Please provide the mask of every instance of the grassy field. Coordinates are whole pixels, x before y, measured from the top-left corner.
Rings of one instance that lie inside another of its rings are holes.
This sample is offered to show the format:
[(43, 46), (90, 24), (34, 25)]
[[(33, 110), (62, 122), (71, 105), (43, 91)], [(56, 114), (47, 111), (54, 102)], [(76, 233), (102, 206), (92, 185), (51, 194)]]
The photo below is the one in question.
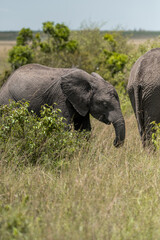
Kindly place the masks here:
[[(38, 164), (34, 166), (17, 166), (16, 160), (6, 164), (5, 151), (7, 155), (7, 145), (0, 162), (0, 240), (54, 240), (125, 240), (160, 240), (160, 158), (158, 153), (154, 153), (143, 149), (141, 143), (137, 127), (135, 118), (131, 110), (130, 104), (125, 112), (126, 132), (126, 140), (124, 146), (120, 148), (114, 148), (113, 143), (115, 134), (113, 126), (107, 126), (92, 118), (92, 135), (88, 144), (75, 154), (72, 160), (66, 158), (65, 160), (68, 164), (62, 166), (61, 168), (49, 169), (42, 165)], [(14, 43), (0, 43), (0, 59), (1, 67), (0, 72), (8, 66), (6, 60), (6, 53)]]
[(126, 141), (123, 147), (117, 149), (112, 146), (112, 142), (114, 138), (114, 132), (113, 128), (100, 123), (95, 120), (92, 121), (93, 129), (89, 146), (80, 150), (75, 156), (67, 167), (65, 166), (58, 170), (47, 170), (41, 165), (20, 168), (14, 164), (7, 167), (4, 164), (5, 159), (1, 159), (0, 172), (0, 233), (1, 239), (43, 239), (50, 240), (55, 239), (59, 240), (72, 239), (76, 240), (85, 239), (143, 239), (160, 239), (160, 179), (159, 156), (143, 150), (140, 141), (134, 116), (125, 117), (126, 125)]

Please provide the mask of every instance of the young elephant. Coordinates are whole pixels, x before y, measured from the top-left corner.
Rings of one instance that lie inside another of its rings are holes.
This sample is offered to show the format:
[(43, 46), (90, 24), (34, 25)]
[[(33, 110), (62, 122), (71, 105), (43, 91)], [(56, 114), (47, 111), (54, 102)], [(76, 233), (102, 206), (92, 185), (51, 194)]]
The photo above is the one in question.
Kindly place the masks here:
[(159, 107), (160, 101), (160, 48), (156, 48), (149, 51), (142, 56), (136, 61), (131, 70), (130, 76), (127, 88), (128, 92), (131, 102), (137, 121), (139, 132), (142, 140), (143, 146), (149, 145), (151, 138), (152, 130), (152, 126), (150, 123), (153, 121), (160, 122), (160, 105)]
[(2, 87), (0, 91), (0, 104), (7, 104), (11, 98), (16, 101), (24, 99), (30, 102), (30, 109), (34, 110), (38, 115), (43, 104), (53, 105), (55, 102), (57, 108), (61, 109), (63, 116), (67, 119), (67, 124), (74, 123), (75, 130), (84, 130), (90, 131), (91, 129), (89, 114), (90, 114), (97, 119), (107, 124), (113, 123), (115, 129), (116, 137), (114, 141), (114, 146), (119, 146), (124, 142), (125, 136), (125, 123), (121, 112), (119, 100), (117, 93), (113, 86), (107, 82), (96, 73), (89, 74), (82, 70), (76, 69), (52, 68), (36, 64), (29, 64), (20, 68), (13, 73), (8, 80)]

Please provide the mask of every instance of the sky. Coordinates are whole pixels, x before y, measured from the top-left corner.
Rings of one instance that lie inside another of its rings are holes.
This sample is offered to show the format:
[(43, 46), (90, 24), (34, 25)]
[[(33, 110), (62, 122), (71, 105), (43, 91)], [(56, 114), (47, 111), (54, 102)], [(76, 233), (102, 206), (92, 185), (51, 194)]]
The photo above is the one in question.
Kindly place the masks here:
[(72, 30), (78, 30), (82, 28), (89, 27), (98, 27), (102, 30), (114, 30), (118, 29), (123, 30), (145, 30), (160, 31), (160, 0), (0, 0), (0, 31), (18, 31), (24, 27), (33, 30), (42, 30), (42, 23), (48, 21), (52, 21), (55, 23), (63, 23), (68, 26)]

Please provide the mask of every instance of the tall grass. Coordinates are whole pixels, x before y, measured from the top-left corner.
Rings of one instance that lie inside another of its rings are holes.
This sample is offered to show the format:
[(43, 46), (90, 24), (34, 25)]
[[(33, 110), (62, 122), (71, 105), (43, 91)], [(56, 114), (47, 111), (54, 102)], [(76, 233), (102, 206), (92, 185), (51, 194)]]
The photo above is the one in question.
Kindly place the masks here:
[(146, 150), (143, 150), (136, 126), (135, 117), (132, 115), (125, 119), (127, 128), (126, 135), (126, 141), (123, 147), (117, 149), (113, 147), (112, 142), (114, 138), (114, 129), (110, 126), (104, 125), (93, 119), (92, 120), (93, 131), (89, 145), (78, 151), (67, 166), (62, 165), (61, 169), (46, 169), (43, 165), (27, 166), (19, 167), (13, 163), (7, 167), (5, 162), (1, 161), (0, 170), (0, 233), (1, 239), (33, 239), (37, 240), (44, 239), (48, 240), (73, 239), (75, 240), (86, 239), (160, 239), (160, 179), (159, 156)]
[(10, 66), (7, 60), (8, 51), (15, 45), (15, 42), (13, 41), (0, 41), (0, 74), (4, 73), (2, 72), (4, 71), (10, 67)]

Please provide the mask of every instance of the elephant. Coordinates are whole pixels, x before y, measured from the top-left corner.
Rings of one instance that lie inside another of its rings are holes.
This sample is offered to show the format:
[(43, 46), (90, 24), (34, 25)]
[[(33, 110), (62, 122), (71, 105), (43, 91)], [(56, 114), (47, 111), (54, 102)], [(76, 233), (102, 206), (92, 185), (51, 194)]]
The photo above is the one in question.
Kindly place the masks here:
[(154, 121), (159, 124), (160, 120), (160, 105), (159, 107), (160, 101), (160, 48), (154, 48), (147, 52), (136, 61), (133, 66), (131, 70), (130, 75), (128, 82), (127, 89), (129, 96), (136, 118), (139, 132), (141, 137), (142, 143), (144, 147), (151, 145), (151, 142), (153, 130), (152, 131), (153, 126), (151, 123)]
[(14, 71), (0, 90), (0, 104), (8, 104), (10, 99), (16, 101), (23, 100), (30, 101), (29, 110), (33, 110), (38, 115), (40, 114), (41, 106), (47, 104), (61, 110), (61, 114), (66, 120), (68, 127), (72, 122), (75, 130), (81, 130), (91, 131), (90, 114), (95, 118), (108, 125), (112, 123), (114, 127), (116, 136), (113, 145), (117, 147), (123, 144), (125, 139), (125, 122), (122, 114), (118, 95), (114, 87), (110, 83), (105, 81), (99, 74), (95, 73), (90, 74), (81, 69), (73, 68), (53, 68), (38, 64), (28, 64), (21, 67)]

